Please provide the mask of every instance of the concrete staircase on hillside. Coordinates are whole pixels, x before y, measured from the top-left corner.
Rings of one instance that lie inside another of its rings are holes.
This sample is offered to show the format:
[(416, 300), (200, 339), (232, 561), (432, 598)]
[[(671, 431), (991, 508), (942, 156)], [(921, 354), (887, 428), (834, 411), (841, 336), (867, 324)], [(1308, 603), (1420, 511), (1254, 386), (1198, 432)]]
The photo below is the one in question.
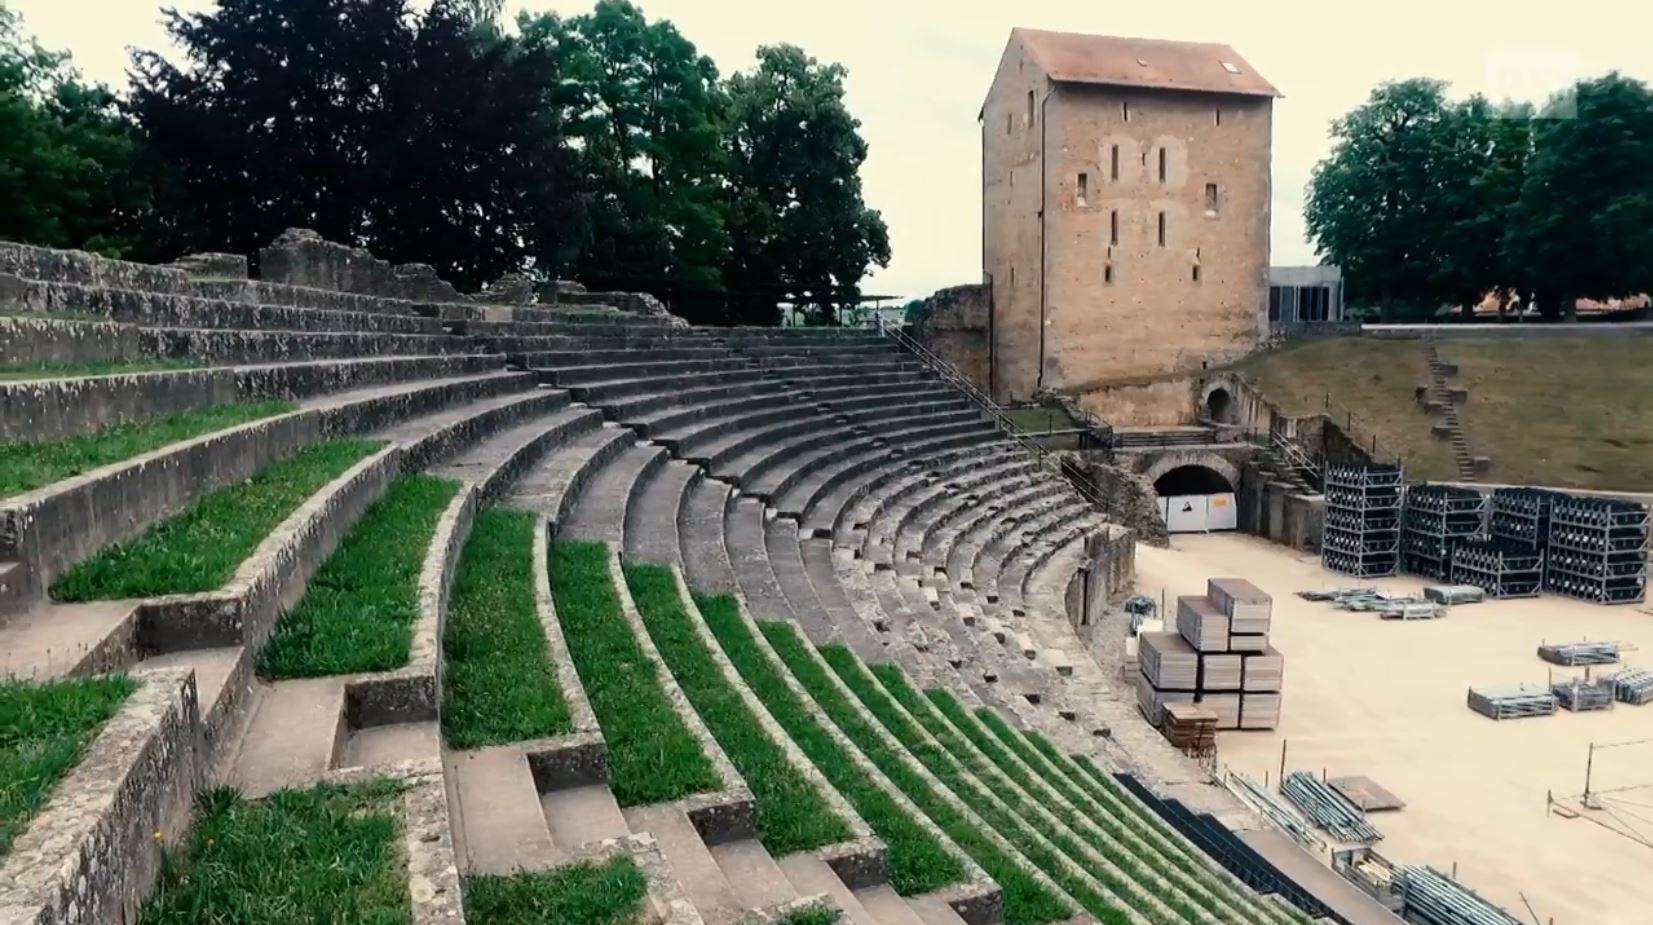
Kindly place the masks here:
[(1426, 342), (1425, 348), (1430, 374), (1430, 382), (1424, 398), (1425, 407), (1438, 415), (1433, 428), (1435, 434), (1450, 441), (1458, 477), (1464, 481), (1475, 481), (1480, 470), (1470, 448), (1458, 414), (1458, 408), (1467, 398), (1467, 389), (1449, 387), (1447, 380), (1457, 372), (1456, 365), (1442, 360), (1433, 342)]

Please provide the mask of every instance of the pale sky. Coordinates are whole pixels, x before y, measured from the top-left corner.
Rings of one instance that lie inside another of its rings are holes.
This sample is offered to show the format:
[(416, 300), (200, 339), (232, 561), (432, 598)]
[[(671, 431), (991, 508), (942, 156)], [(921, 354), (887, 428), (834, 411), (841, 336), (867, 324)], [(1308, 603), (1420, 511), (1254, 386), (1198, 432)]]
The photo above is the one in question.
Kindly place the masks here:
[[(1614, 70), (1653, 82), (1653, 9), (1643, 0), (1574, 0), (1564, 3), (1403, 0), (1361, 4), (1300, 0), (1184, 0), (1126, 4), (1073, 0), (1020, 0), (990, 3), (965, 0), (645, 0), (639, 4), (650, 18), (668, 18), (726, 73), (749, 66), (759, 43), (790, 42), (849, 69), (847, 101), (871, 149), (863, 174), (866, 201), (881, 211), (890, 229), (893, 262), (866, 281), (865, 292), (920, 297), (942, 286), (978, 281), (980, 272), (980, 135), (975, 118), (1010, 29), (1017, 26), (1230, 44), (1285, 95), (1276, 102), (1273, 175), (1273, 264), (1314, 263), (1302, 226), (1303, 189), (1313, 165), (1328, 152), (1327, 125), (1385, 80), (1427, 75), (1451, 81), (1453, 94), (1539, 100), (1576, 79)], [(155, 49), (166, 43), (156, 4), (148, 0), (8, 0), (47, 47), (68, 49), (87, 76), (124, 87), (128, 45)], [(524, 8), (582, 13), (592, 2), (508, 0), (509, 16)], [(211, 0), (175, 0), (180, 9), (206, 9)]]

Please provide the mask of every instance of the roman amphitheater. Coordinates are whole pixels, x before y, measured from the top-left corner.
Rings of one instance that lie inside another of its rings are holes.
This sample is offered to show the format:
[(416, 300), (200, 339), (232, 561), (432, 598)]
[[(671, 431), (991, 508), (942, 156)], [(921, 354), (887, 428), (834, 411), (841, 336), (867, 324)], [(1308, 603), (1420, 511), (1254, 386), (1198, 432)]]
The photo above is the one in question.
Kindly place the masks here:
[[(1553, 596), (1428, 606), (1436, 619), (1388, 620), (1296, 594), (1359, 585), (1406, 598), (1423, 580), (1341, 578), (1301, 547), (1337, 526), (1333, 455), (1281, 459), (1309, 438), (1257, 446), (1220, 428), (1264, 406), (1238, 377), (1190, 383), (1189, 400), (1222, 419), (1068, 452), (1033, 436), (922, 344), (891, 328), (692, 328), (647, 297), (560, 285), (467, 297), (422, 268), (399, 266), (293, 231), (256, 256), (205, 255), (158, 267), (12, 244), (0, 245), (4, 505), (0, 645), (7, 772), (0, 809), (0, 923), (218, 922), (734, 923), (1262, 925), (1314, 922), (1633, 923), (1649, 921), (1647, 716), (1638, 705), (1495, 721), (1465, 707), (1468, 689), (1584, 675), (1539, 661), (1538, 645), (1599, 640), (1653, 649), (1646, 612)], [(1221, 596), (1241, 586), (1274, 676), (1235, 682), (1236, 694), (1169, 696), (1144, 688), (1145, 656), (1222, 625), (1239, 651), (1241, 611)], [(1150, 482), (1189, 467), (1224, 475), (1230, 490), (1175, 495), (1227, 499), (1251, 533), (1166, 533)], [(1327, 793), (1353, 777), (1378, 800), (1328, 828)], [(1311, 792), (1294, 800), (1280, 791), (1282, 771)], [(1185, 719), (1215, 740), (1177, 740)]]

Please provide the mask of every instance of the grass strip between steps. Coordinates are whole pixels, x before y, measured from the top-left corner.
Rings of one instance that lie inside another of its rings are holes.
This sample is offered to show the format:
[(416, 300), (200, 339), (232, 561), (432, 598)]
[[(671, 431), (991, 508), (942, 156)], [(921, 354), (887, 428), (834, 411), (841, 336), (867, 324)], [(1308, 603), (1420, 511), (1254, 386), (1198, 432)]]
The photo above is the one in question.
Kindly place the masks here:
[(647, 892), (647, 877), (629, 856), (618, 856), (606, 861), (587, 860), (548, 871), (524, 871), (509, 875), (479, 875), (466, 878), (464, 891), (467, 925), (626, 925), (641, 920), (640, 914)]
[(900, 751), (889, 746), (832, 684), (829, 674), (810, 657), (805, 643), (790, 622), (762, 622), (760, 629), (798, 681), (850, 740), (1002, 888), (1005, 925), (1038, 925), (1071, 917), (1073, 911), (1063, 899), (1023, 868), (1013, 856), (1002, 850), (927, 782)]
[(791, 739), (886, 844), (888, 876), (893, 889), (904, 897), (925, 893), (962, 881), (965, 871), (955, 856), (945, 849), (894, 800), (862, 771), (786, 684), (779, 668), (766, 657), (754, 639), (732, 596), (696, 596), (695, 600), (709, 628), (739, 673)]
[(534, 575), (535, 515), (525, 512), (486, 507), (478, 511), (458, 565), (443, 634), (444, 661), (442, 723), (447, 744), (455, 748), (472, 748), (571, 733), (572, 719), (551, 662), (535, 598)]
[(59, 601), (106, 600), (204, 592), (222, 587), (269, 533), (324, 486), (382, 446), (378, 441), (334, 440), (310, 445), (289, 457), (264, 467), (249, 480), (206, 494), (176, 516), (165, 519), (133, 539), (107, 547), (64, 573), (52, 584), (51, 595)]
[(81, 378), (97, 376), (185, 370), (199, 368), (204, 364), (194, 358), (168, 358), (162, 357), (83, 361), (29, 361), (0, 363), (0, 381), (13, 381), (55, 378)]
[(798, 908), (784, 914), (774, 920), (773, 925), (833, 925), (841, 919), (841, 910), (830, 906), (817, 904)]
[[(873, 665), (868, 668), (884, 687), (960, 764), (969, 770), (984, 786), (996, 781), (995, 768), (1021, 788), (1030, 800), (1052, 813), (1062, 813), (1054, 793), (1019, 770), (991, 738), (982, 733), (965, 714), (963, 725), (950, 725), (946, 720), (962, 718), (948, 713), (914, 689), (900, 669), (892, 665)], [(1124, 842), (1101, 837), (1093, 821), (1083, 816), (1064, 818), (1069, 830), (1116, 869), (1119, 875), (1100, 867), (1091, 867), (1082, 853), (1072, 857), (1123, 900), (1132, 900), (1134, 889), (1158, 889), (1176, 886), (1175, 879), (1167, 876), (1162, 884), (1147, 884), (1152, 877), (1143, 859), (1123, 847)], [(1158, 897), (1188, 923), (1204, 922), (1200, 908), (1179, 890)], [(1023, 798), (1009, 788), (994, 791), (1026, 822), (1042, 826)], [(1165, 871), (1153, 871), (1164, 877)]]
[[(988, 707), (978, 708), (973, 714), (976, 724), (966, 722), (971, 713), (949, 692), (937, 689), (925, 693), (974, 740), (984, 729), (1033, 771), (1035, 776), (1060, 792), (1075, 807), (1084, 812), (1091, 821), (1111, 831), (1130, 830), (1144, 843), (1143, 851), (1161, 872), (1177, 871), (1191, 878), (1216, 897), (1228, 899), (1235, 908), (1251, 911), (1264, 920), (1294, 921), (1290, 914), (1261, 899), (1257, 894), (1213, 875), (1197, 849), (1178, 834), (1141, 815), (1140, 809), (1106, 791), (1092, 791), (1077, 784), (1065, 762), (1042, 759), (1041, 753)], [(986, 742), (980, 742), (983, 751), (993, 757), (999, 753)], [(1046, 762), (1055, 771), (1050, 775), (1042, 773)]]
[(698, 714), (748, 784), (755, 796), (759, 842), (776, 857), (849, 839), (852, 834), (846, 823), (835, 813), (810, 780), (792, 766), (785, 752), (774, 742), (728, 680), (696, 632), (679, 595), (676, 580), (669, 569), (659, 566), (632, 566), (625, 569), (626, 580), (638, 610), (660, 655)]
[(611, 789), (621, 807), (645, 805), (721, 789), (724, 785), (700, 745), (668, 700), (655, 665), (641, 648), (623, 614), (618, 594), (610, 579), (608, 549), (601, 542), (557, 541), (551, 547), (551, 580), (554, 603), (575, 666), (607, 745)]
[(41, 682), (12, 680), (0, 681), (0, 858), (7, 854), (15, 838), (25, 830), (32, 815), (47, 800), (54, 785), (76, 765), (104, 722), (111, 718), (136, 688), (136, 683), (123, 675)]
[(400, 847), (402, 825), (399, 816), (400, 782), (381, 781), (280, 790), (260, 800), (248, 800), (229, 787), (209, 790), (198, 799), (196, 825), (182, 857), (168, 855), (155, 891), (140, 921), (144, 925), (194, 925), (198, 923), (235, 923), (239, 925), (286, 925), (298, 921), (387, 925), (410, 921), (407, 875)]
[(314, 575), (298, 605), (280, 620), (258, 663), (261, 676), (274, 679), (301, 678), (391, 670), (408, 664), (413, 628), (419, 617), (419, 582), (426, 555), (439, 520), (458, 490), (458, 482), (426, 475), (408, 475), (397, 478), (382, 497), (368, 509)]
[(114, 463), (127, 460), (170, 444), (293, 410), (292, 403), (270, 400), (266, 402), (218, 404), (145, 419), (108, 425), (92, 432), (34, 441), (25, 440), (0, 442), (0, 498), (23, 493)]
[(1061, 856), (1068, 855), (1077, 865), (1084, 854), (1072, 840), (1055, 832), (1043, 833), (1055, 849), (1041, 843), (1025, 817), (1026, 807), (1018, 807), (1008, 794), (1003, 797), (1004, 809), (995, 804), (986, 790), (968, 778), (963, 767), (943, 749), (924, 741), (919, 728), (899, 712), (896, 702), (886, 694), (851, 651), (840, 646), (822, 646), (821, 655), (879, 723), (962, 802), (1028, 860), (1093, 915), (1110, 925), (1124, 925), (1128, 920), (1126, 912), (1076, 874)]

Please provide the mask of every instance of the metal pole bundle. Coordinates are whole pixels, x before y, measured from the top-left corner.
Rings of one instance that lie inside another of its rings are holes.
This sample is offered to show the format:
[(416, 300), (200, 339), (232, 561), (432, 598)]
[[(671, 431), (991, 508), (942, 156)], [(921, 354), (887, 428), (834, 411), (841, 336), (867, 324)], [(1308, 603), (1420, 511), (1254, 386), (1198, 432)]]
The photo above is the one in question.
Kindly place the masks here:
[(1286, 776), (1281, 782), (1280, 792), (1304, 812), (1309, 819), (1342, 841), (1370, 843), (1382, 839), (1381, 833), (1367, 821), (1365, 812), (1336, 789), (1307, 772), (1297, 771)]
[(1400, 518), (1404, 493), (1403, 472), (1399, 466), (1353, 465), (1327, 465), (1325, 473), (1326, 511), (1322, 534), (1322, 556), (1324, 565), (1331, 570), (1361, 577), (1375, 577), (1395, 574), (1400, 547)]
[(1451, 567), (1454, 548), (1461, 542), (1480, 536), (1484, 530), (1487, 505), (1487, 498), (1476, 490), (1452, 486), (1426, 485), (1414, 486), (1407, 492), (1403, 522), (1402, 551), (1402, 566), (1405, 571), (1441, 581), (1453, 580)]
[(1615, 685), (1610, 679), (1592, 682), (1580, 679), (1574, 679), (1553, 684), (1552, 689), (1560, 706), (1575, 712), (1611, 709), (1615, 701)]
[(1645, 669), (1633, 668), (1626, 668), (1611, 677), (1616, 698), (1620, 702), (1636, 705), (1644, 705), (1653, 701), (1653, 673)]
[(1430, 925), (1523, 925), (1520, 921), (1447, 875), (1427, 866), (1402, 867), (1397, 878), (1404, 903), (1403, 910), (1406, 919)]
[(1616, 642), (1578, 642), (1558, 644), (1543, 644), (1538, 647), (1537, 653), (1544, 661), (1563, 666), (1578, 666), (1612, 664), (1618, 662), (1620, 655), (1620, 644)]
[(1475, 711), (1496, 720), (1552, 715), (1556, 710), (1559, 703), (1555, 694), (1548, 686), (1533, 684), (1518, 684), (1494, 687), (1468, 688), (1468, 706)]
[(1649, 514), (1647, 506), (1620, 500), (1563, 496), (1552, 503), (1546, 562), (1546, 590), (1600, 603), (1635, 603), (1645, 599)]

